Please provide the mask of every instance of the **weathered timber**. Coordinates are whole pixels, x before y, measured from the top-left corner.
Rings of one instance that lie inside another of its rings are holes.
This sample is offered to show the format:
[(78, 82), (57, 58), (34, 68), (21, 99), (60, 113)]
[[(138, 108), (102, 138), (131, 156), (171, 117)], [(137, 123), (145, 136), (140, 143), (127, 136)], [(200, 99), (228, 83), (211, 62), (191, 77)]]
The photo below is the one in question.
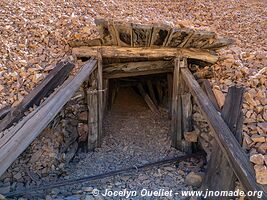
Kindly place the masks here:
[(172, 116), (172, 95), (173, 79), (173, 75), (170, 73), (167, 74), (168, 90), (168, 108), (169, 106), (168, 111), (168, 116), (170, 120)]
[(152, 31), (152, 27), (147, 25), (136, 24), (132, 24), (132, 43), (134, 47), (145, 47), (150, 45), (151, 35)]
[(191, 94), (187, 92), (185, 92), (185, 93), (181, 95), (182, 107), (182, 143), (181, 150), (184, 152), (188, 153), (192, 153), (192, 143), (185, 140), (184, 136), (185, 132), (189, 132), (192, 131), (192, 107)]
[(103, 111), (104, 113), (103, 106), (103, 72), (102, 59), (101, 54), (98, 58), (98, 64), (97, 70), (98, 70), (97, 74), (97, 78), (98, 96), (98, 139), (97, 146), (100, 147), (103, 135), (102, 137), (103, 116)]
[(206, 44), (209, 44), (210, 42), (215, 40), (215, 33), (213, 32), (208, 31), (204, 30), (196, 30), (188, 40), (182, 47), (195, 48), (200, 48)]
[(209, 80), (205, 79), (202, 82), (204, 89), (204, 90), (207, 95), (209, 99), (212, 103), (214, 107), (214, 108), (218, 111), (222, 110), (220, 109), (218, 103), (212, 90), (211, 84), (210, 84)]
[(173, 65), (171, 61), (146, 61), (142, 62), (133, 62), (119, 63), (115, 63), (107, 65), (104, 66), (103, 71), (103, 76), (106, 78), (114, 78), (129, 77), (141, 75), (155, 74), (160, 73), (171, 72), (173, 69)]
[[(211, 158), (208, 164), (207, 174), (206, 175), (202, 187), (204, 190), (207, 189), (214, 191), (234, 191), (235, 187), (236, 177), (234, 173), (225, 156), (216, 142), (213, 145), (212, 151)], [(222, 110), (222, 117), (240, 144), (241, 144), (241, 139), (240, 141), (241, 135), (242, 127), (238, 126), (237, 125), (242, 118), (242, 109), (243, 97), (244, 89), (233, 86), (229, 88), (225, 103)], [(219, 199), (216, 197), (209, 197), (209, 199)], [(225, 199), (231, 199), (229, 198), (225, 197)], [(240, 128), (239, 130), (236, 128)]]
[(140, 82), (137, 86), (139, 91), (141, 95), (144, 99), (148, 106), (155, 114), (160, 115), (159, 111), (157, 107), (153, 102), (149, 96), (145, 91), (141, 83)]
[[(262, 186), (256, 183), (256, 180), (254, 170), (246, 154), (232, 133), (229, 128), (220, 115), (216, 110), (213, 105), (199, 85), (189, 70), (185, 68), (181, 69), (182, 76), (188, 86), (191, 93), (195, 99), (201, 110), (208, 122), (212, 131), (214, 132), (214, 136), (216, 140), (227, 159), (229, 163), (235, 174), (241, 183), (245, 191), (264, 191), (262, 199), (267, 199), (267, 190), (265, 186)], [(257, 199), (257, 197), (249, 197), (249, 199)]]
[(234, 40), (229, 38), (220, 38), (216, 40), (211, 43), (211, 44), (209, 43), (201, 47), (204, 49), (217, 49), (227, 46), (234, 44)]
[(116, 45), (118, 44), (114, 27), (112, 21), (110, 22), (106, 21), (102, 19), (97, 19), (96, 18), (95, 23), (97, 25), (101, 38), (103, 46), (104, 45)]
[(173, 83), (172, 102), (172, 146), (179, 149), (182, 149), (182, 143), (183, 135), (182, 127), (183, 129), (182, 119), (183, 115), (182, 110), (182, 102), (181, 95), (182, 91), (181, 84), (181, 76), (180, 72), (182, 68), (186, 67), (187, 63), (185, 58), (177, 58), (176, 57), (175, 62), (173, 77)]
[(0, 120), (4, 118), (10, 111), (11, 110), (11, 106), (6, 106), (1, 109), (0, 110)]
[(218, 56), (212, 54), (208, 51), (198, 49), (174, 48), (154, 48), (138, 47), (134, 48), (128, 47), (106, 46), (102, 46), (88, 47), (85, 46), (81, 47), (76, 47), (72, 49), (73, 54), (78, 57), (89, 57), (93, 56), (97, 57), (99, 50), (101, 53), (103, 58), (104, 57), (112, 57), (129, 58), (142, 57), (153, 58), (176, 57), (181, 56), (179, 57), (191, 58), (205, 61), (210, 63), (214, 63), (218, 60)]
[(98, 94), (97, 75), (98, 70), (96, 70), (90, 75), (89, 80), (89, 82), (90, 86), (87, 91), (87, 97), (88, 103), (87, 101), (88, 109), (88, 125), (89, 129), (88, 134), (88, 149), (89, 151), (93, 151), (98, 145), (98, 133), (99, 135), (98, 128), (99, 130), (98, 124), (99, 126), (98, 119), (99, 121), (98, 113), (99, 115), (98, 108)]
[(149, 93), (149, 94), (155, 105), (159, 104), (157, 102), (157, 101), (153, 86), (152, 81), (150, 80), (148, 80), (146, 81)]
[(159, 104), (162, 104), (163, 102), (163, 89), (160, 81), (156, 81), (156, 88), (158, 96), (159, 102)]
[(150, 44), (151, 47), (159, 47), (164, 45), (164, 42), (165, 44), (167, 40), (171, 29), (169, 26), (159, 25), (154, 25), (152, 31), (151, 39)]
[[(5, 143), (1, 145), (0, 150), (0, 177), (17, 158), (33, 141), (54, 118), (59, 112), (67, 102), (75, 93), (75, 92), (87, 78), (90, 74), (96, 67), (96, 60), (92, 59), (85, 64), (75, 77), (70, 77), (57, 89), (35, 110), (28, 115), (21, 121), (16, 125), (5, 133), (6, 137), (8, 135), (9, 139), (5, 140)], [(2, 142), (3, 137), (0, 141)]]
[(107, 110), (108, 97), (109, 91), (108, 93), (109, 89), (108, 90), (109, 86), (109, 79), (103, 79), (103, 91), (104, 89), (103, 97), (104, 95), (103, 100), (103, 105), (104, 107), (103, 109), (104, 111), (103, 110), (104, 114)]
[(29, 108), (39, 104), (44, 97), (46, 97), (53, 92), (54, 89), (65, 81), (73, 67), (74, 67), (74, 64), (67, 62), (59, 62), (56, 66), (39, 85), (32, 90), (22, 101), (20, 104), (15, 107), (11, 108), (10, 112), (0, 121), (0, 132), (10, 127), (15, 123), (19, 121), (24, 115), (24, 114)]
[(186, 41), (190, 38), (194, 31), (190, 29), (182, 28), (176, 28), (172, 30), (169, 36), (168, 40), (165, 45), (165, 46), (170, 47), (179, 47), (183, 46)]
[(114, 25), (117, 39), (119, 47), (120, 46), (133, 46), (132, 41), (132, 28), (130, 24), (126, 24), (119, 22), (114, 22)]

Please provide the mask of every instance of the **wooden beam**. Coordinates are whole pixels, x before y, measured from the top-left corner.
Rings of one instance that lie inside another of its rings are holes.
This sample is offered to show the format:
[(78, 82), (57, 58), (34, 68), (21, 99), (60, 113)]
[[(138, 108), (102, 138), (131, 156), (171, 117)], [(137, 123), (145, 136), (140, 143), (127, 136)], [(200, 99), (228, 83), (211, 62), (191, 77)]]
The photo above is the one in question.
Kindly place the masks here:
[(183, 116), (182, 111), (182, 103), (181, 94), (182, 90), (181, 85), (181, 73), (180, 75), (181, 68), (183, 68), (187, 65), (186, 63), (186, 59), (184, 58), (177, 58), (176, 57), (175, 62), (173, 77), (173, 83), (172, 102), (172, 146), (179, 149), (182, 149), (182, 138), (183, 140), (182, 131), (182, 126), (183, 128), (182, 119)]
[(129, 77), (142, 75), (155, 74), (161, 73), (172, 72), (173, 68), (173, 66), (172, 61), (146, 61), (142, 62), (133, 62), (119, 63), (115, 63), (107, 65), (104, 66), (103, 71), (103, 76), (106, 78), (114, 78)]
[(157, 107), (153, 102), (149, 96), (145, 91), (141, 83), (139, 83), (137, 87), (138, 87), (138, 89), (141, 94), (141, 95), (144, 99), (148, 106), (155, 114), (160, 115), (160, 113)]
[[(63, 107), (71, 98), (75, 93), (81, 85), (88, 77), (93, 70), (95, 69), (97, 60), (91, 59), (85, 64), (75, 77), (69, 77), (64, 83), (64, 84), (57, 89), (35, 110), (28, 115), (21, 121), (12, 128), (8, 130), (5, 134), (8, 138), (5, 143), (1, 145), (0, 150), (0, 177), (17, 158), (33, 141), (47, 126), (54, 118)], [(1, 138), (1, 142), (3, 142), (3, 138)]]
[(67, 62), (61, 62), (56, 65), (56, 66), (46, 77), (43, 81), (28, 94), (22, 101), (18, 106), (11, 108), (10, 112), (0, 121), (0, 132), (10, 127), (15, 123), (19, 121), (24, 115), (24, 114), (29, 108), (39, 104), (43, 98), (48, 96), (48, 95), (52, 93), (55, 88), (63, 83), (66, 79), (73, 68), (74, 64)]
[(97, 78), (98, 96), (98, 139), (97, 146), (100, 147), (101, 145), (102, 139), (103, 135), (102, 137), (103, 118), (103, 111), (104, 113), (103, 106), (103, 72), (102, 67), (103, 69), (102, 62), (102, 58), (100, 54), (98, 57), (97, 70), (98, 70), (97, 74)]
[(11, 106), (6, 106), (1, 109), (0, 110), (0, 120), (4, 118), (11, 110)]
[[(227, 125), (222, 118), (206, 95), (197, 82), (191, 73), (188, 68), (181, 69), (182, 76), (188, 86), (191, 93), (195, 99), (201, 110), (208, 122), (212, 131), (214, 132), (214, 136), (216, 140), (227, 159), (229, 163), (246, 192), (247, 191), (264, 191), (262, 199), (267, 199), (267, 188), (256, 183), (256, 179), (254, 171), (248, 157), (237, 141)], [(248, 197), (251, 199), (258, 199), (255, 195), (254, 197)]]
[[(220, 148), (216, 141), (213, 145), (212, 151), (211, 158), (208, 164), (207, 174), (206, 175), (202, 186), (203, 190), (222, 191), (234, 191), (235, 187), (236, 177), (224, 154), (220, 149)], [(222, 110), (222, 117), (236, 138), (241, 146), (241, 139), (240, 141), (241, 136), (242, 126), (238, 126), (239, 122), (243, 118), (239, 115), (242, 115), (242, 108), (244, 88), (230, 87), (227, 94), (225, 103)], [(217, 199), (217, 197), (209, 197), (210, 200)], [(231, 197), (227, 198), (231, 200)]]
[(170, 73), (167, 74), (168, 90), (168, 108), (169, 106), (168, 112), (168, 116), (170, 120), (172, 116), (172, 95), (173, 79), (173, 75)]
[(149, 93), (150, 96), (156, 106), (158, 105), (154, 90), (153, 85), (151, 80), (148, 80), (146, 81)]
[(84, 46), (82, 47), (77, 47), (72, 49), (72, 52), (75, 56), (80, 57), (90, 57), (95, 56), (96, 58), (99, 51), (100, 51), (103, 57), (109, 57), (130, 58), (143, 57), (153, 58), (176, 57), (180, 57), (191, 58), (205, 61), (210, 63), (214, 63), (218, 60), (218, 56), (216, 55), (211, 54), (210, 51), (203, 50), (191, 48), (156, 48), (138, 47), (132, 48), (134, 47), (129, 47), (107, 46), (100, 46), (90, 47)]
[(88, 134), (88, 151), (93, 151), (98, 145), (98, 124), (99, 126), (98, 119), (99, 121), (98, 113), (99, 115), (98, 108), (98, 94), (97, 75), (98, 70), (96, 70), (90, 75), (89, 80), (89, 82), (90, 86), (87, 91), (87, 97), (88, 103), (87, 101), (88, 109), (88, 125), (89, 129)]
[(210, 84), (209, 80), (205, 79), (204, 79), (202, 83), (203, 83), (204, 89), (204, 90), (206, 93), (208, 97), (212, 103), (214, 107), (217, 111), (218, 111), (222, 110), (220, 109), (218, 103), (212, 90), (211, 84)]

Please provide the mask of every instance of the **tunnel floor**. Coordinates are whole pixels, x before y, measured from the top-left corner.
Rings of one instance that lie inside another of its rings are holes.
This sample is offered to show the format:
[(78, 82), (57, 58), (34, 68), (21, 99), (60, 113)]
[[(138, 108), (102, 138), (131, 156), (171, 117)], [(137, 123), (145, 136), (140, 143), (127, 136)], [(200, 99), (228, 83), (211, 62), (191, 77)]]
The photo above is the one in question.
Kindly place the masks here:
[[(161, 116), (155, 115), (147, 106), (142, 98), (131, 88), (121, 88), (111, 109), (105, 116), (103, 128), (104, 138), (102, 145), (93, 152), (85, 153), (80, 153), (76, 155), (73, 162), (69, 164), (66, 170), (70, 179), (100, 174), (130, 167), (143, 165), (151, 162), (182, 155), (182, 153), (171, 147), (171, 141), (168, 135), (170, 131), (170, 121), (168, 117), (167, 109), (160, 108)], [(106, 190), (115, 191), (127, 190), (128, 191), (137, 191), (138, 196), (134, 196), (128, 199), (152, 199), (154, 198), (142, 197), (139, 195), (143, 188), (154, 191), (162, 189), (168, 191), (178, 192), (182, 190), (192, 189), (184, 183), (185, 175), (192, 171), (199, 171), (202, 166), (203, 162), (192, 158), (190, 160), (184, 161), (174, 164), (168, 164), (158, 167), (154, 167), (144, 170), (137, 170), (133, 172), (78, 185), (66, 186), (51, 191), (49, 195), (54, 199), (126, 199), (123, 197), (119, 198), (113, 196), (105, 197), (101, 195), (93, 196), (91, 190), (97, 189), (104, 194)], [(162, 197), (159, 199), (182, 199), (178, 194), (171, 197)]]

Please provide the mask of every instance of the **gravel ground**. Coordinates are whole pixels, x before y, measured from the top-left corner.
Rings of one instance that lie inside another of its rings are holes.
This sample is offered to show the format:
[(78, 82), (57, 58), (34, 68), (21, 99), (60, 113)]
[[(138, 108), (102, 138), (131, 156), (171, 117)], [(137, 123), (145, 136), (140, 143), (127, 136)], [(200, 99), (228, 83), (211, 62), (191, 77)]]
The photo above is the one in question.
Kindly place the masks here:
[[(184, 155), (170, 146), (170, 141), (168, 134), (170, 131), (170, 122), (167, 118), (167, 112), (161, 108), (162, 117), (158, 117), (149, 110), (142, 98), (135, 93), (132, 89), (121, 89), (117, 98), (110, 112), (105, 116), (104, 127), (105, 138), (101, 147), (90, 153), (79, 153), (71, 164), (66, 168), (68, 176), (64, 179), (81, 177), (99, 174), (130, 167), (143, 165), (151, 162), (182, 155)], [(136, 191), (137, 195), (128, 199), (158, 199), (157, 197), (140, 197), (142, 189), (146, 189), (152, 191), (157, 191), (161, 189), (168, 191), (178, 192), (193, 188), (186, 186), (184, 180), (186, 175), (191, 171), (198, 172), (204, 163), (195, 159), (191, 159), (183, 162), (168, 164), (158, 167), (154, 167), (144, 170), (139, 170), (125, 174), (107, 178), (80, 185), (62, 187), (53, 189), (46, 197), (46, 199), (126, 199), (126, 197), (104, 197), (102, 194), (96, 197), (92, 195), (93, 189), (98, 189), (103, 195), (106, 189), (112, 191)], [(178, 194), (168, 197), (160, 197), (159, 199), (180, 199)]]

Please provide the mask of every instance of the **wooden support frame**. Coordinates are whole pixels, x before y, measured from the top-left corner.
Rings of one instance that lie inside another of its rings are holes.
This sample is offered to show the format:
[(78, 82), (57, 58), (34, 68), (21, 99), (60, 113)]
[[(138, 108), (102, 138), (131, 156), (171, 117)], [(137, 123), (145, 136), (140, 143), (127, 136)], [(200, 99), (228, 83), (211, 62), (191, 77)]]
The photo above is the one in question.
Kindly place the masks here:
[(100, 147), (101, 145), (102, 140), (103, 136), (102, 134), (103, 122), (103, 114), (104, 110), (103, 103), (103, 92), (104, 94), (103, 85), (103, 73), (102, 56), (100, 55), (98, 56), (97, 71), (97, 78), (98, 96), (98, 136), (97, 147)]
[(67, 102), (75, 93), (83, 83), (96, 67), (96, 60), (90, 59), (82, 68), (75, 77), (70, 77), (43, 102), (38, 108), (28, 115), (21, 121), (12, 128), (8, 130), (5, 134), (1, 139), (0, 150), (0, 177), (17, 158), (33, 141), (54, 118)]
[(103, 77), (108, 79), (113, 78), (131, 77), (134, 76), (146, 75), (162, 73), (171, 72), (173, 71), (173, 65), (171, 61), (146, 61), (142, 62), (133, 62), (119, 63), (115, 63), (103, 66)]
[(160, 113), (157, 107), (149, 96), (145, 91), (141, 83), (140, 82), (137, 86), (138, 89), (141, 95), (144, 99), (148, 106), (156, 115), (160, 116)]
[(211, 63), (215, 63), (218, 59), (218, 56), (213, 54), (209, 51), (191, 48), (156, 48), (138, 47), (132, 48), (134, 47), (129, 47), (107, 46), (97, 46), (93, 47), (84, 46), (80, 47), (76, 47), (72, 49), (72, 53), (77, 57), (97, 57), (98, 53), (101, 52), (102, 57), (109, 57), (132, 58), (141, 57), (154, 58), (175, 57), (180, 56), (180, 57), (196, 59)]
[(179, 149), (182, 149), (182, 105), (181, 92), (182, 88), (181, 87), (181, 75), (180, 73), (182, 68), (186, 67), (186, 59), (184, 58), (175, 58), (175, 63), (173, 75), (173, 82), (172, 101), (172, 128), (171, 126), (172, 134), (172, 146)]
[[(216, 141), (215, 141), (212, 148), (211, 158), (208, 164), (207, 174), (206, 175), (202, 187), (203, 190), (208, 189), (214, 191), (222, 190), (223, 191), (234, 191), (235, 187), (236, 177), (233, 171), (226, 158)], [(232, 132), (241, 146), (242, 124), (243, 124), (242, 109), (243, 98), (244, 88), (240, 88), (233, 86), (229, 88), (227, 95), (225, 103), (222, 110), (222, 117)], [(217, 197), (209, 197), (210, 200), (217, 199)]]
[[(183, 79), (186, 83), (190, 91), (208, 122), (212, 131), (214, 132), (214, 136), (216, 140), (227, 159), (229, 163), (235, 174), (241, 183), (245, 191), (263, 191), (262, 199), (267, 199), (267, 190), (266, 186), (262, 186), (257, 183), (254, 171), (248, 157), (245, 153), (225, 122), (224, 121), (211, 102), (199, 85), (191, 73), (188, 68), (182, 68), (181, 72)], [(251, 199), (258, 199), (255, 195), (254, 197), (248, 197)]]

